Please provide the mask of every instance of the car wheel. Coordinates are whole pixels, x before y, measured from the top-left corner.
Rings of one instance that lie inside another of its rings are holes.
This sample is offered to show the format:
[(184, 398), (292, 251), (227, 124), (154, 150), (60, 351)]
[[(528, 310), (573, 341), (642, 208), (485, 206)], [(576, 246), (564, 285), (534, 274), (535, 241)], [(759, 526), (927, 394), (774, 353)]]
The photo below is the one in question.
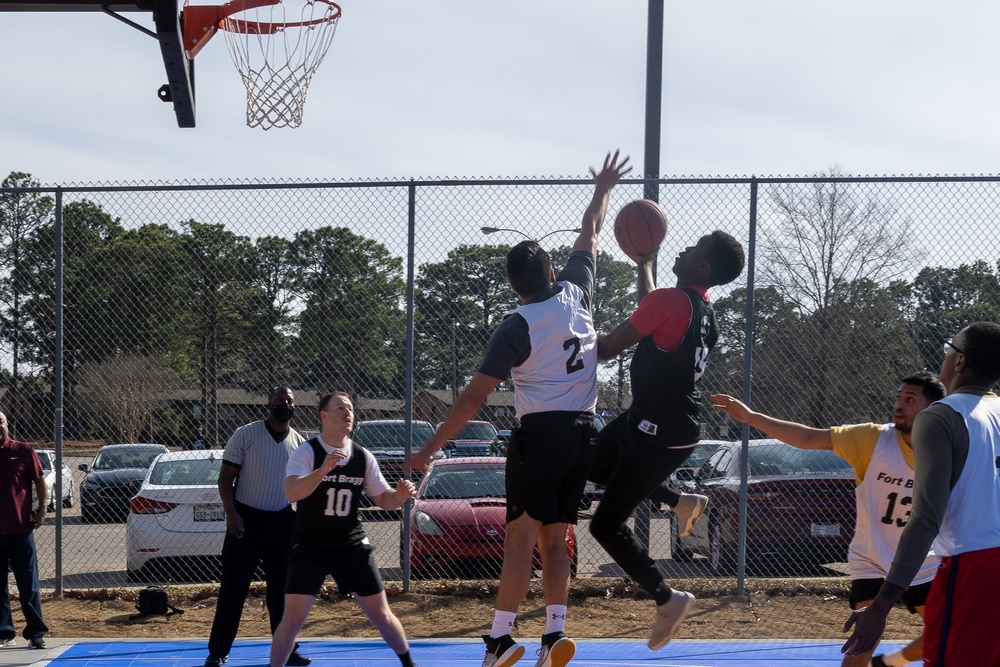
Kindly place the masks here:
[(734, 569), (735, 561), (731, 550), (731, 546), (726, 544), (724, 536), (723, 526), (720, 520), (716, 519), (711, 522), (709, 529), (709, 564), (712, 571), (718, 575), (731, 575)]
[(578, 575), (578, 558), (579, 550), (578, 546), (575, 546), (573, 551), (572, 556), (570, 563), (570, 573), (572, 578), (576, 578)]
[(144, 569), (134, 570), (129, 569), (127, 572), (127, 581), (131, 583), (147, 583), (149, 580), (149, 576)]
[(74, 505), (74, 490), (71, 485), (69, 492), (63, 500), (63, 508), (72, 508)]
[(86, 509), (85, 507), (81, 506), (81, 523), (96, 523), (96, 518), (91, 510)]
[(670, 525), (670, 547), (671, 559), (677, 562), (688, 563), (693, 560), (692, 553), (684, 547), (679, 534), (679, 527), (677, 521), (672, 518)]

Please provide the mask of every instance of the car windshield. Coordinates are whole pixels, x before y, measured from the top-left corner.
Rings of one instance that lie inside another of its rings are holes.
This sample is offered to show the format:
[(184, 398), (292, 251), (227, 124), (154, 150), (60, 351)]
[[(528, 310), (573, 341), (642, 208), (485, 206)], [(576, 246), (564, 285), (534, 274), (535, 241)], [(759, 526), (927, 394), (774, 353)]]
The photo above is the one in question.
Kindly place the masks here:
[(784, 445), (766, 445), (749, 448), (751, 475), (808, 474), (820, 474), (850, 472), (852, 470), (849, 463), (832, 452), (823, 450), (801, 450)]
[(454, 439), (459, 440), (484, 440), (491, 441), (495, 439), (497, 435), (497, 431), (491, 424), (485, 423), (467, 423), (465, 427), (456, 435)]
[(94, 470), (108, 470), (128, 468), (148, 468), (154, 459), (165, 450), (159, 447), (137, 447), (117, 448), (111, 449), (103, 449), (98, 452), (93, 465)]
[[(362, 422), (356, 427), (351, 439), (357, 444), (370, 450), (405, 450), (404, 430), (405, 424), (401, 423), (383, 424)], [(411, 446), (415, 448), (424, 444), (433, 434), (433, 429), (428, 422), (411, 422)]]
[(44, 471), (48, 471), (52, 469), (52, 463), (47, 452), (36, 452), (38, 456), (39, 460)]
[(700, 468), (701, 466), (717, 448), (717, 445), (697, 445), (692, 450), (684, 465), (685, 467), (694, 468)]
[(464, 499), (471, 498), (492, 497), (505, 498), (504, 468), (477, 467), (465, 469), (447, 469), (437, 468), (432, 470), (428, 478), (422, 494), (423, 499)]
[(149, 483), (157, 485), (170, 485), (189, 486), (194, 485), (216, 487), (222, 463), (221, 457), (217, 458), (203, 459), (162, 460), (155, 465), (150, 474)]

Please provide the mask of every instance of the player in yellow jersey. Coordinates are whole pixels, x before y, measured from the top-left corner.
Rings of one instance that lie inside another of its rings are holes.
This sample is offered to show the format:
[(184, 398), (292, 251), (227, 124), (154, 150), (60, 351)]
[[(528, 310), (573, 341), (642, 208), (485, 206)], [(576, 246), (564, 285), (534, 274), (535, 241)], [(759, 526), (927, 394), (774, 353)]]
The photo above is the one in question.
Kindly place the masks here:
[[(914, 473), (914, 464), (911, 431), (916, 414), (945, 396), (945, 388), (936, 375), (925, 370), (903, 378), (898, 389), (893, 411), (893, 422), (885, 424), (868, 423), (820, 429), (781, 420), (752, 410), (735, 398), (722, 394), (711, 396), (713, 406), (739, 421), (799, 449), (830, 450), (850, 463), (855, 471), (857, 516), (856, 527), (848, 558), (851, 582), (849, 602), (853, 610), (868, 606), (878, 593), (890, 568), (899, 539), (910, 515)], [(918, 637), (902, 649), (889, 654), (872, 656), (873, 651), (861, 655), (844, 657), (842, 667), (901, 666), (922, 659), (922, 637)], [(903, 599), (911, 613), (923, 614), (924, 606), (937, 568), (938, 558), (929, 552)]]

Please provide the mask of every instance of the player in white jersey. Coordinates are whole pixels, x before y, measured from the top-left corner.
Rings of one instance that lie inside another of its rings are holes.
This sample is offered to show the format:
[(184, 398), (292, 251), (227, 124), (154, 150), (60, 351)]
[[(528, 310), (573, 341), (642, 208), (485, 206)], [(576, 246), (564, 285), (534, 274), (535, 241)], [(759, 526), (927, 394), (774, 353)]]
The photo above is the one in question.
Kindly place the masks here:
[[(914, 456), (911, 440), (911, 431), (916, 416), (934, 402), (944, 397), (945, 387), (933, 373), (921, 371), (903, 379), (898, 389), (891, 424), (868, 423), (822, 429), (780, 420), (752, 410), (736, 399), (723, 394), (711, 396), (713, 405), (735, 419), (788, 444), (802, 449), (831, 450), (852, 465), (856, 476), (856, 526), (848, 557), (851, 582), (849, 602), (853, 610), (865, 607), (874, 599), (885, 580), (901, 535), (910, 515), (914, 474)], [(892, 666), (898, 667), (920, 659), (922, 654), (922, 637), (918, 637), (900, 650), (888, 654), (873, 656), (873, 650), (854, 656), (844, 656), (842, 667)], [(937, 556), (926, 551), (917, 575), (902, 597), (911, 613), (923, 614), (926, 600), (938, 566)]]
[(533, 240), (515, 245), (507, 255), (507, 277), (522, 305), (504, 319), (493, 335), (478, 371), (456, 400), (452, 410), (431, 439), (409, 460), (413, 469), (425, 469), (432, 457), (480, 410), (487, 396), (507, 377), (513, 375), (516, 411), (521, 426), (512, 433), (506, 464), (507, 522), (496, 614), (486, 644), (483, 667), (510, 667), (526, 652), (510, 635), (518, 608), (530, 585), (533, 550), (537, 542), (541, 556), (547, 620), (536, 667), (563, 667), (575, 654), (575, 643), (564, 634), (571, 566), (564, 546), (567, 526), (577, 522), (577, 509), (596, 450), (597, 434), (592, 422), (596, 401), (597, 338), (590, 313), (596, 267), (597, 239), (604, 222), (610, 191), (630, 169), (627, 156), (619, 165), (619, 153), (608, 154), (599, 173), (592, 169), (595, 193), (583, 216), (582, 229), (566, 267), (555, 276), (548, 254)]
[(914, 423), (912, 441), (916, 463), (911, 517), (900, 538), (895, 556), (885, 582), (870, 605), (851, 614), (843, 631), (854, 630), (841, 650), (851, 656), (869, 651), (884, 632), (887, 613), (920, 570), (916, 555), (932, 546), (942, 560), (927, 600), (924, 637), (924, 664), (936, 667), (958, 665), (1000, 666), (1000, 616), (995, 609), (1000, 591), (1000, 398), (991, 389), (1000, 378), (1000, 324), (976, 321), (945, 342), (940, 375), (949, 395), (920, 414)]

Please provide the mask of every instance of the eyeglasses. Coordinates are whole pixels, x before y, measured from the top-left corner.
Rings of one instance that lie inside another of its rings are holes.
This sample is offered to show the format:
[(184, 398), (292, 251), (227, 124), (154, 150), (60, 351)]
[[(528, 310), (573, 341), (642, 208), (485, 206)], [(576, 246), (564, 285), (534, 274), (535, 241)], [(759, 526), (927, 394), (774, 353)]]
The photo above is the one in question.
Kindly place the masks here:
[(950, 347), (956, 352), (964, 355), (964, 351), (953, 344), (951, 337), (945, 341), (944, 346), (944, 352), (947, 353), (947, 348)]

